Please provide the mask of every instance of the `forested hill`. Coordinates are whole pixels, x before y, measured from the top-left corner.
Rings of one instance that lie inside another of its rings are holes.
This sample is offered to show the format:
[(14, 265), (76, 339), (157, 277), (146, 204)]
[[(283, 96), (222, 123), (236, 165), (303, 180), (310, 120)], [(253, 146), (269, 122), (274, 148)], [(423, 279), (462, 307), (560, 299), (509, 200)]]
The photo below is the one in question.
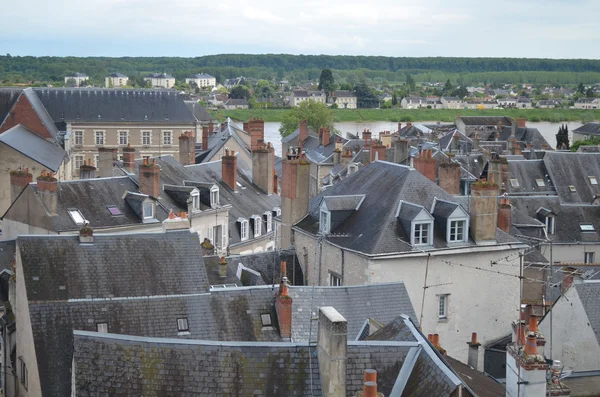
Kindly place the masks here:
[(117, 71), (132, 76), (150, 72), (167, 72), (180, 79), (192, 73), (205, 72), (215, 75), (219, 80), (241, 74), (255, 77), (270, 75), (281, 78), (295, 71), (317, 70), (328, 68), (339, 71), (358, 70), (389, 74), (399, 74), (399, 72), (422, 73), (433, 71), (445, 73), (499, 73), (519, 71), (524, 72), (583, 73), (600, 72), (600, 60), (576, 59), (569, 60), (563, 59), (481, 58), (422, 57), (418, 58), (396, 57), (266, 54), (262, 55), (234, 54), (213, 55), (191, 58), (167, 57), (124, 57), (120, 58), (98, 57), (27, 57), (12, 56), (8, 55), (0, 56), (0, 79), (16, 77), (38, 81), (60, 81), (67, 72), (83, 72), (94, 78), (102, 78), (108, 73)]

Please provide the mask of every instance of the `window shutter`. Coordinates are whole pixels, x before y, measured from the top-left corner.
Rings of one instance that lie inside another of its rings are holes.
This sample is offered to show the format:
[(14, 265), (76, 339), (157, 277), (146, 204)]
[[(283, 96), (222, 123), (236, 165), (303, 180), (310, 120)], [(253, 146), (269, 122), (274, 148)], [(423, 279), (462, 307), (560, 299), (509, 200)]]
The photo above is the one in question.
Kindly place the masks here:
[(228, 235), (227, 232), (227, 226), (228, 225), (224, 224), (222, 226), (222, 249), (226, 249), (228, 241), (227, 240)]

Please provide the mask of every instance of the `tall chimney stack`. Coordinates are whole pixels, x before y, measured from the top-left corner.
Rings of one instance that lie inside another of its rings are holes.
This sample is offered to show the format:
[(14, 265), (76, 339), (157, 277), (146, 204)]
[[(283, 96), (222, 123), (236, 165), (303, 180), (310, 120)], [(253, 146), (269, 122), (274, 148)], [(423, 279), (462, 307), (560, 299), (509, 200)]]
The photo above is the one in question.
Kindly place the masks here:
[(32, 180), (33, 177), (28, 168), (23, 168), (25, 169), (14, 170), (10, 172), (11, 196), (11, 203), (13, 203), (21, 193), (27, 186)]
[(308, 214), (309, 202), (309, 175), (310, 163), (302, 153), (298, 158), (284, 159), (282, 163), (281, 210), (282, 208), (281, 243), (281, 248), (287, 248), (291, 246), (292, 241), (291, 237), (293, 224), (299, 221)]
[[(292, 307), (293, 301), (289, 294), (289, 290), (287, 284), (287, 277), (282, 272), (280, 286), (275, 301), (275, 306), (279, 325), (280, 335), (284, 340), (291, 340), (292, 318)], [(282, 271), (284, 271), (285, 266), (285, 262), (282, 262)]]
[(499, 191), (498, 185), (483, 180), (471, 184), (471, 194), (469, 198), (470, 218), (470, 229), (476, 243), (496, 240), (496, 232), (498, 212), (498, 206), (497, 199)]
[(308, 121), (306, 119), (299, 121), (299, 142), (298, 140), (299, 145), (303, 145), (301, 144), (307, 139), (309, 134), (308, 129)]
[(248, 122), (248, 126), (251, 140), (251, 151), (258, 149), (260, 140), (264, 140), (264, 120), (257, 118), (250, 118)]
[(436, 183), (436, 160), (432, 156), (432, 149), (424, 149), (414, 160), (414, 168), (433, 182)]
[(135, 160), (135, 148), (132, 148), (128, 143), (128, 146), (123, 148), (123, 165), (124, 167), (128, 173), (132, 173), (134, 172)]
[(208, 149), (208, 143), (210, 131), (209, 133), (209, 127), (203, 126), (202, 129), (202, 151), (207, 151)]
[(363, 133), (362, 134), (362, 139), (365, 141), (370, 140), (372, 135), (370, 131), (371, 130), (364, 129)]
[(371, 147), (370, 154), (370, 162), (372, 162), (376, 160), (376, 159), (380, 161), (386, 161), (387, 159), (387, 149), (385, 145), (384, 145), (379, 141), (378, 141)]
[(138, 180), (140, 193), (145, 194), (152, 197), (156, 199), (159, 197), (161, 188), (160, 177), (160, 167), (157, 165), (155, 160), (150, 161), (149, 156), (143, 159), (143, 163), (139, 165), (139, 173)]
[(317, 345), (317, 352), (318, 364), (322, 386), (323, 396), (340, 397), (345, 397), (346, 393), (347, 336), (347, 321), (334, 307), (321, 307), (319, 310)]
[(508, 198), (505, 194), (500, 200), (500, 203), (498, 207), (498, 222), (497, 226), (506, 233), (510, 233), (511, 225), (511, 206)]
[(98, 159), (99, 166), (99, 177), (109, 177), (113, 176), (113, 169), (116, 161), (118, 161), (118, 148), (111, 148), (101, 147), (97, 149), (99, 153), (99, 161)]
[(270, 194), (275, 192), (273, 184), (274, 179), (273, 176), (275, 174), (274, 165), (274, 149), (271, 145), (271, 143), (266, 144), (266, 146), (263, 141), (258, 143), (258, 148), (252, 152), (252, 168), (253, 180), (265, 193)]
[(235, 151), (229, 151), (226, 147), (225, 154), (222, 158), (222, 179), (233, 191), (237, 190), (237, 157)]
[(91, 160), (87, 159), (87, 163), (82, 164), (80, 168), (80, 175), (79, 179), (82, 180), (88, 179), (92, 179), (96, 178), (96, 169), (97, 168), (92, 165), (91, 164)]
[(185, 131), (179, 138), (179, 160), (182, 165), (188, 165), (195, 164), (195, 142), (194, 137), (192, 131)]
[(461, 181), (461, 169), (459, 164), (451, 160), (447, 162), (441, 163), (438, 169), (438, 176), (439, 186), (443, 189), (448, 193), (454, 195), (460, 195), (461, 191), (460, 187)]
[(43, 170), (37, 178), (37, 190), (40, 197), (45, 207), (48, 214), (53, 215), (57, 215), (57, 198), (58, 182), (53, 173)]
[(477, 340), (477, 333), (472, 333), (471, 341), (467, 343), (469, 347), (468, 354), (468, 359), (467, 364), (476, 370), (478, 370), (478, 366), (479, 348), (481, 345)]
[(406, 164), (409, 159), (409, 148), (410, 144), (408, 139), (400, 138), (392, 142), (394, 150), (394, 157), (393, 162), (399, 164)]

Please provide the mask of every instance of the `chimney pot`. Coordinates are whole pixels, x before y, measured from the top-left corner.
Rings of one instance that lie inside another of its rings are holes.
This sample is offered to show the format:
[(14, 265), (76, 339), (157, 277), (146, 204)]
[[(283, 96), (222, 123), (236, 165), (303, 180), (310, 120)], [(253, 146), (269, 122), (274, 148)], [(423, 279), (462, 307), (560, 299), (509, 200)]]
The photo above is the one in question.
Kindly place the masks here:
[(528, 328), (529, 332), (536, 333), (538, 332), (538, 323), (537, 316), (533, 314), (529, 316), (529, 324)]
[(477, 340), (477, 333), (473, 332), (472, 334), (471, 341), (472, 344), (476, 344), (478, 343)]
[(80, 243), (92, 243), (94, 242), (93, 229), (89, 226), (89, 222), (86, 222), (86, 223), (82, 229), (80, 229), (79, 234), (79, 239)]
[(373, 369), (366, 369), (364, 372), (364, 382), (376, 382), (377, 380), (377, 371)]
[(439, 347), (440, 345), (439, 334), (434, 334), (433, 337), (433, 344), (435, 347)]
[(527, 341), (525, 346), (524, 351), (526, 355), (538, 355), (537, 340), (536, 336), (534, 333), (530, 333), (527, 337)]
[(377, 397), (378, 394), (377, 389), (377, 384), (378, 383), (369, 381), (370, 382), (364, 382), (364, 390), (363, 397)]

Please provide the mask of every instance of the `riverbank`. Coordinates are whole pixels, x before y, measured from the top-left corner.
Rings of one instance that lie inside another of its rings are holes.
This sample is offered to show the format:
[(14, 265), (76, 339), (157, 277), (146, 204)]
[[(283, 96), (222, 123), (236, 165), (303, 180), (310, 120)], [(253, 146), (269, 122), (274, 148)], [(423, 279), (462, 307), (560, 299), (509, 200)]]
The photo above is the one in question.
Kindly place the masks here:
[[(600, 110), (549, 109), (474, 109), (470, 110), (436, 109), (361, 109), (354, 110), (339, 109), (332, 109), (334, 122), (373, 122), (377, 121), (400, 122), (409, 121), (413, 122), (434, 120), (444, 122), (453, 122), (457, 115), (466, 116), (507, 116), (515, 118), (521, 117), (533, 122), (545, 121), (550, 122), (562, 122), (575, 121), (585, 123), (600, 120)], [(222, 121), (229, 117), (234, 120), (247, 120), (251, 117), (261, 117), (266, 122), (278, 122), (282, 120), (284, 114), (291, 109), (275, 109), (271, 110), (259, 109), (249, 109), (247, 110), (218, 110), (209, 112), (217, 119)]]

